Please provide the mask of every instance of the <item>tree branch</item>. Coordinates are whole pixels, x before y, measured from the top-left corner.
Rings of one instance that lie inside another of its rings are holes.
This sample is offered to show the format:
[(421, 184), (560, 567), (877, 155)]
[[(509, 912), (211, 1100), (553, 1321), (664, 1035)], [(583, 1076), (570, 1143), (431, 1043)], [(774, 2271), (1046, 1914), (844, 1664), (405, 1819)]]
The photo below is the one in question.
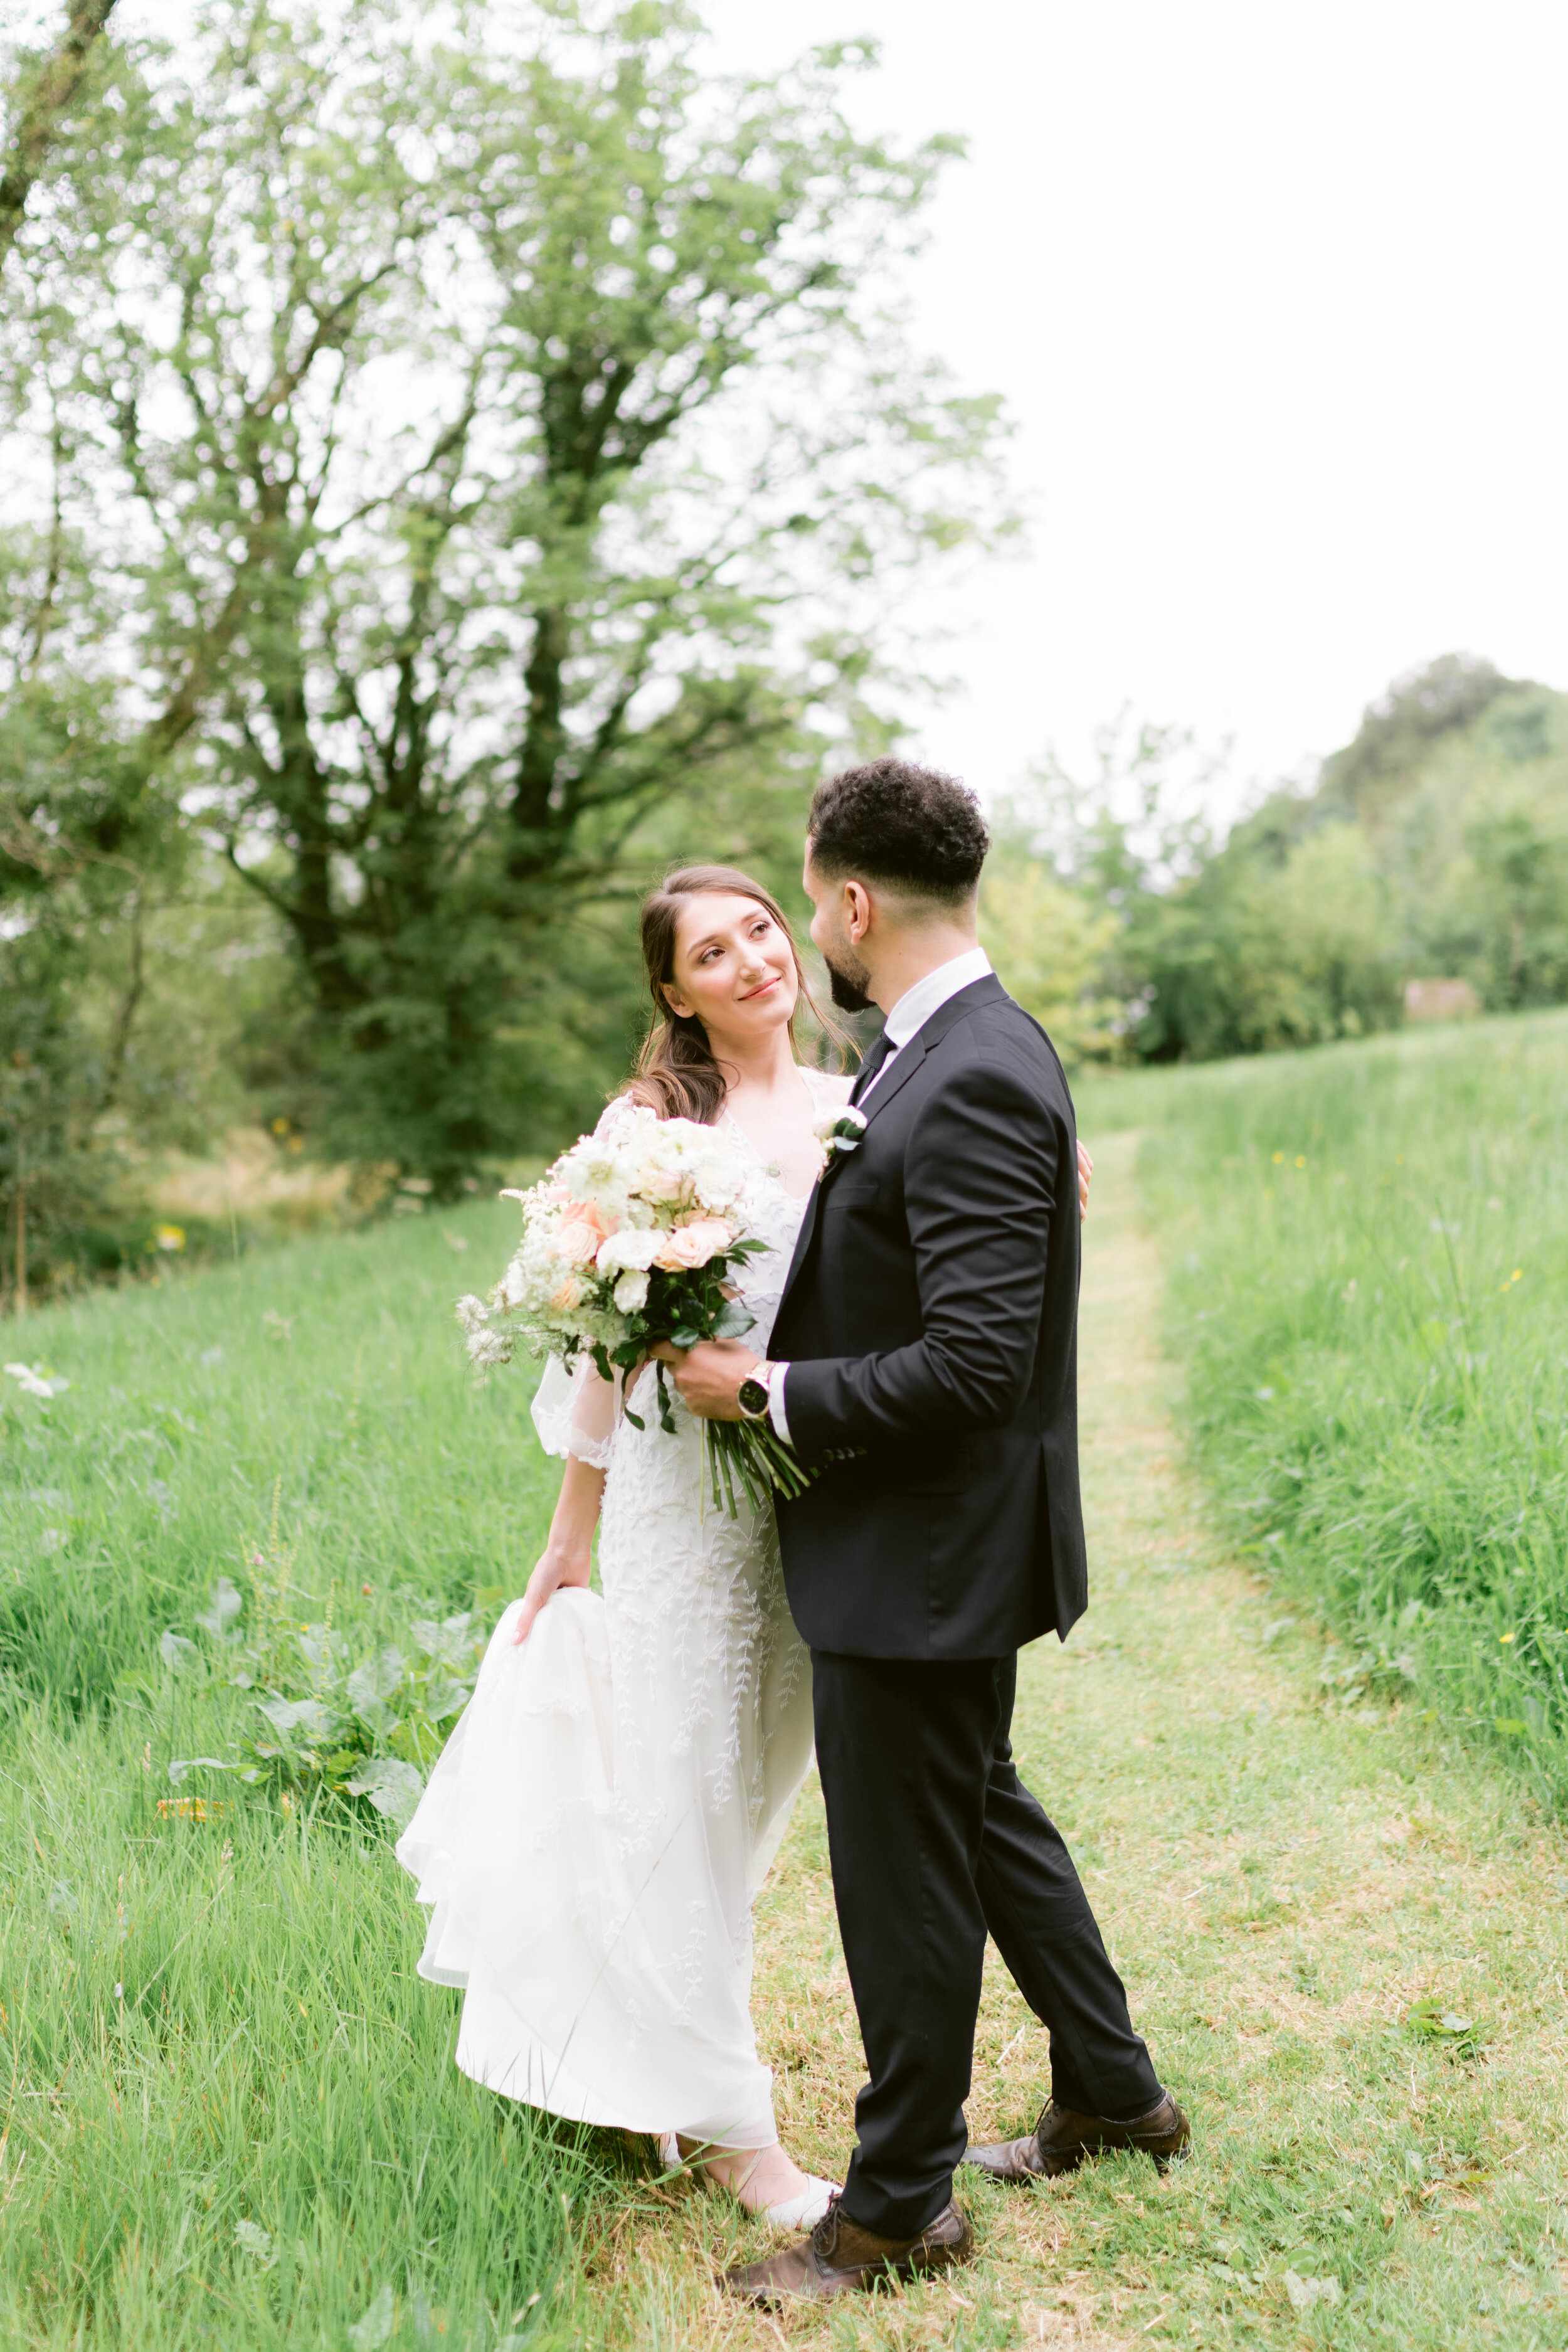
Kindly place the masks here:
[(0, 267), (4, 264), (21, 226), (31, 192), (58, 135), (58, 124), (83, 79), (89, 53), (102, 33), (116, 0), (70, 0), (68, 29), (39, 74), (16, 126), (0, 184)]

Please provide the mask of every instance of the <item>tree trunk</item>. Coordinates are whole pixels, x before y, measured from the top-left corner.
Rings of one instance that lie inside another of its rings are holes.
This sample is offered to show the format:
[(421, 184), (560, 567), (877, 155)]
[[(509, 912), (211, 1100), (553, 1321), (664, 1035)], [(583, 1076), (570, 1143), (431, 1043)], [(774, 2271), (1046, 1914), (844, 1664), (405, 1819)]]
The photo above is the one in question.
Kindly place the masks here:
[(121, 1085), (130, 1039), (144, 988), (144, 965), (142, 898), (138, 892), (130, 923), (130, 966), (127, 983), (113, 1032), (98, 1109), (100, 1118), (113, 1106)]
[(4, 263), (23, 220), (28, 198), (57, 134), (58, 119), (70, 104), (85, 71), (88, 57), (112, 12), (116, 0), (70, 0), (68, 29), (42, 69), (22, 111), (0, 183), (0, 266)]

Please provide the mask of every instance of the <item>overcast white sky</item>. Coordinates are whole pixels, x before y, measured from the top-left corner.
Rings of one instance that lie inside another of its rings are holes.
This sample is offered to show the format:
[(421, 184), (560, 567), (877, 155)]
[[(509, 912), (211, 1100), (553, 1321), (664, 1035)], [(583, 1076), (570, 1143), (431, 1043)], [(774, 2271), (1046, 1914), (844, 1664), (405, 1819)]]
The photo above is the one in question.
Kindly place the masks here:
[(1506, 670), (1568, 686), (1568, 312), (1563, 288), (1568, 206), (1568, 8), (1552, 0), (705, 0), (723, 61), (773, 66), (809, 43), (872, 33), (884, 62), (854, 90), (862, 127), (967, 134), (971, 160), (950, 170), (915, 282), (917, 332), (973, 387), (1000, 389), (1020, 426), (1013, 463), (1036, 514), (1028, 562), (993, 567), (950, 615), (969, 632), (948, 655), (967, 693), (921, 722), (924, 747), (986, 790), (1006, 782), (1048, 738), (1070, 751), (1121, 706), (1235, 740), (1240, 774), (1269, 779), (1339, 746), (1393, 674), (1449, 649), (1486, 654)]

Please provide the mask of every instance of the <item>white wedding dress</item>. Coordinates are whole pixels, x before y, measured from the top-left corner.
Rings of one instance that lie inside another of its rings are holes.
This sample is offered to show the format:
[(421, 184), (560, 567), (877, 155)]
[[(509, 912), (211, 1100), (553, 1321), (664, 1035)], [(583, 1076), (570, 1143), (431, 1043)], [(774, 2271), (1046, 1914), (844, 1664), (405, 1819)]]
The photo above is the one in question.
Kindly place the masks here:
[[(732, 1519), (703, 1496), (699, 1426), (670, 1389), (676, 1436), (659, 1428), (654, 1367), (642, 1371), (630, 1402), (644, 1428), (624, 1418), (614, 1391), (586, 1365), (572, 1380), (552, 1362), (541, 1382), (532, 1412), (546, 1449), (606, 1468), (597, 1556), (603, 1593), (562, 1589), (545, 1604), (523, 1646), (512, 1639), (521, 1602), (510, 1603), (493, 1633), (473, 1695), (395, 1851), (434, 1910), (419, 1969), (430, 1980), (466, 1988), (456, 2063), (489, 2088), (569, 2118), (747, 2149), (774, 2145), (771, 2070), (759, 2061), (751, 2015), (752, 1910), (811, 1758), (810, 1659), (788, 1615), (773, 1510)], [(748, 1264), (741, 1289), (756, 1325), (747, 1342), (764, 1354), (805, 1204), (787, 1193), (727, 1113), (729, 1129), (754, 1165), (746, 1221), (769, 1249)], [(842, 1083), (805, 1076), (822, 1109), (842, 1099)]]

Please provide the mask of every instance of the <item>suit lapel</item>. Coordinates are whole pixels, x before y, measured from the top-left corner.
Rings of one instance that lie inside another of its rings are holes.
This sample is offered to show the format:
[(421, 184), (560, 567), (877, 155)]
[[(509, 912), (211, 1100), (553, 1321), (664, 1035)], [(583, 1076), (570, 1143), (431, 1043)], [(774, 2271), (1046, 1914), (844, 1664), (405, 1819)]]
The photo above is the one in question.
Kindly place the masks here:
[(882, 1113), (962, 1017), (976, 1004), (1005, 998), (1005, 992), (993, 972), (972, 982), (941, 1005), (899, 1053), (891, 1066), (868, 1091), (862, 1104), (868, 1126)]
[[(974, 1004), (1004, 998), (1006, 992), (994, 974), (985, 974), (941, 1005), (897, 1055), (891, 1066), (877, 1081), (861, 1104), (868, 1128), (921, 1066), (929, 1052), (939, 1045), (957, 1021)], [(810, 1250), (824, 1194), (840, 1160), (852, 1155), (834, 1154), (809, 1196), (775, 1316), (777, 1319)]]

